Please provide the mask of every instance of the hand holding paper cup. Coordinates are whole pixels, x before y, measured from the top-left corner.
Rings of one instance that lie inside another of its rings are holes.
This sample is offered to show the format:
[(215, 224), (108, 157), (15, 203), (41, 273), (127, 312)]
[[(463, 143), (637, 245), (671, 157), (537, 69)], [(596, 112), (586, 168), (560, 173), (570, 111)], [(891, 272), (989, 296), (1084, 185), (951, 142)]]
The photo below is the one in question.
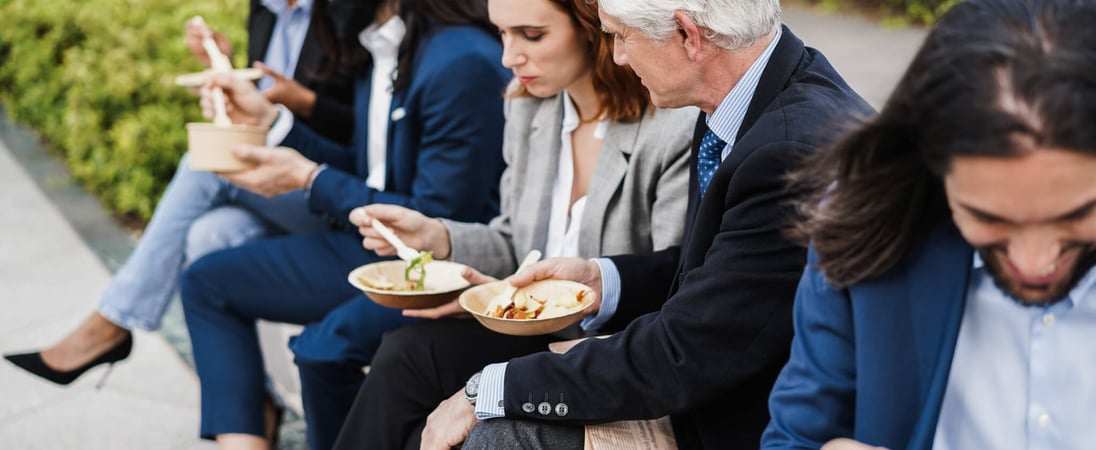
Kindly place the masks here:
[[(203, 104), (208, 102), (212, 108), (213, 123), (187, 123), (188, 139), (188, 146), (191, 168), (195, 170), (205, 170), (219, 172), (234, 172), (252, 168), (252, 164), (238, 159), (232, 154), (232, 149), (242, 144), (257, 145), (264, 145), (267, 129), (261, 126), (234, 124), (229, 116), (225, 95), (221, 86), (210, 83), (209, 89), (203, 88)], [(222, 53), (213, 39), (212, 33), (207, 31), (203, 39), (202, 44), (210, 60), (213, 75), (232, 72), (231, 64), (228, 58)]]

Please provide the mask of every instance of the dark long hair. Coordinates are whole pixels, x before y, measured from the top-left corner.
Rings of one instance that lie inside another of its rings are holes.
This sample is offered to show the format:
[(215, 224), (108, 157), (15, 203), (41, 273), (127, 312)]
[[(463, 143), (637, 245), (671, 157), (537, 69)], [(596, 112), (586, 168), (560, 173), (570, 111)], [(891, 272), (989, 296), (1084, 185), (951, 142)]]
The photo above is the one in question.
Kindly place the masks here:
[(398, 58), (397, 73), (393, 88), (397, 92), (409, 85), (415, 51), (423, 38), (434, 25), (465, 25), (475, 27), (498, 39), (498, 31), (489, 20), (486, 0), (397, 0), (398, 4), (398, 13), (406, 26), (406, 35), (400, 46)]
[[(393, 89), (398, 92), (409, 85), (415, 51), (421, 41), (431, 28), (438, 25), (464, 25), (476, 27), (497, 38), (497, 30), (488, 19), (487, 0), (359, 0), (371, 18), (380, 6), (390, 2), (395, 4), (399, 16), (406, 26), (406, 34), (399, 47), (398, 60)], [(311, 26), (317, 28), (318, 43), (325, 55), (327, 64), (319, 70), (322, 77), (337, 73), (343, 75), (360, 76), (371, 67), (371, 55), (363, 48), (358, 40), (359, 30), (339, 39), (336, 34), (326, 11), (331, 0), (314, 0)]]
[(880, 114), (825, 151), (818, 153), (792, 177), (793, 184), (812, 192), (797, 205), (806, 218), (797, 228), (798, 237), (809, 239), (819, 255), (819, 265), (833, 285), (842, 287), (877, 277), (898, 265), (927, 233), (950, 218), (942, 180), (955, 156), (1016, 157), (1046, 146), (1096, 154), (1096, 4), (1090, 0), (969, 0), (957, 5), (936, 24)]
[[(615, 64), (613, 57), (613, 43), (611, 37), (602, 31), (596, 0), (549, 0), (553, 5), (569, 15), (580, 34), (584, 34), (589, 46), (593, 83), (601, 107), (591, 118), (625, 122), (634, 122), (639, 120), (650, 102), (649, 92), (631, 68)], [(531, 95), (522, 84), (510, 94), (515, 97), (527, 97)]]

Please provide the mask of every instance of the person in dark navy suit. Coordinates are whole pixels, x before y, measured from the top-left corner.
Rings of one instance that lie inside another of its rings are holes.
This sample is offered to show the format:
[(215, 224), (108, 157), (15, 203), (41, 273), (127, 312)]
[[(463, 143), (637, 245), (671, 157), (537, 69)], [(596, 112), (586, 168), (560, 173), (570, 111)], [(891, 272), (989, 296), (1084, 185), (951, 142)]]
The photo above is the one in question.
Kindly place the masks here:
[[(852, 91), (820, 53), (807, 47), (780, 20), (779, 1), (713, 0), (701, 3), (676, 0), (601, 0), (601, 25), (614, 37), (616, 62), (631, 66), (649, 89), (654, 103), (662, 107), (696, 105), (703, 111), (694, 133), (691, 189), (683, 243), (656, 253), (613, 256), (599, 260), (549, 259), (510, 279), (519, 286), (544, 277), (581, 281), (600, 293), (598, 316), (606, 316), (606, 329), (619, 331), (609, 338), (585, 340), (564, 354), (539, 353), (488, 366), (430, 415), (422, 437), (424, 448), (437, 449), (460, 443), (474, 426), (463, 448), (529, 448), (537, 444), (549, 448), (583, 448), (583, 424), (672, 415), (676, 440), (681, 448), (756, 449), (767, 421), (767, 394), (787, 357), (792, 335), (791, 310), (796, 284), (805, 263), (806, 249), (783, 234), (795, 215), (785, 177), (796, 161), (830, 141), (851, 118), (869, 115), (872, 109)], [(536, 422), (552, 422), (550, 429), (537, 426)]]
[(795, 336), (790, 359), (773, 388), (770, 403), (772, 418), (761, 445), (767, 449), (863, 449), (883, 446), (893, 449), (1090, 449), (1096, 442), (1093, 414), (1096, 406), (1096, 274), (1096, 107), (1096, 3), (1073, 0), (971, 0), (958, 4), (936, 24), (880, 115), (816, 158), (798, 179), (814, 193), (801, 203), (807, 219), (800, 230), (812, 243), (808, 269), (801, 280), (795, 306)]
[[(225, 90), (235, 122), (270, 127), (269, 141), (279, 143), (279, 147), (241, 147), (236, 156), (256, 162), (256, 169), (221, 175), (236, 185), (265, 196), (303, 188), (308, 209), (330, 221), (335, 230), (264, 240), (207, 256), (193, 263), (181, 279), (181, 292), (202, 390), (201, 436), (220, 442), (254, 442), (263, 436), (263, 367), (255, 330), (256, 319), (303, 324), (318, 321), (345, 301), (364, 302), (374, 306), (369, 324), (376, 335), (408, 322), (399, 313), (370, 303), (344, 279), (352, 268), (381, 259), (362, 247), (355, 228), (348, 223), (349, 211), (364, 204), (381, 203), (401, 205), (431, 216), (481, 223), (498, 214), (498, 181), (504, 166), (501, 153), (503, 119), (502, 96), (511, 75), (500, 65), (501, 47), (486, 17), (484, 1), (389, 1), (379, 4), (339, 0), (331, 4), (332, 12), (343, 11), (334, 27), (343, 31), (340, 64), (361, 67), (355, 98), (356, 125), (350, 149), (328, 141), (292, 117), (285, 108), (271, 104), (250, 84), (225, 75), (214, 81)], [(335, 422), (324, 418), (348, 408), (362, 376), (359, 369), (347, 395), (313, 395), (328, 388), (322, 377), (301, 385), (309, 425)], [(291, 345), (299, 362), (333, 358), (367, 365), (372, 351), (343, 354), (347, 350), (315, 339)], [(310, 448), (329, 448), (340, 423), (331, 431), (310, 426)], [(339, 3), (365, 6), (347, 11), (335, 8)], [(208, 94), (202, 100), (208, 114), (210, 103)]]

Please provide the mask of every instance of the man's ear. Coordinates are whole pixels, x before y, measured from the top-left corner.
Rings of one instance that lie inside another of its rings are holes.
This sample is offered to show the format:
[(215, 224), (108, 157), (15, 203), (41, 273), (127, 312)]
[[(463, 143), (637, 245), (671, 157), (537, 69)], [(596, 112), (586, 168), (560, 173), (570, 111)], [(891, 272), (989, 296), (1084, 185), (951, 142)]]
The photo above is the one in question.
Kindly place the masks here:
[(674, 11), (674, 18), (678, 25), (678, 32), (683, 41), (683, 45), (689, 58), (694, 61), (698, 60), (702, 51), (702, 44), (704, 40), (702, 35), (702, 31), (691, 18), (681, 11)]

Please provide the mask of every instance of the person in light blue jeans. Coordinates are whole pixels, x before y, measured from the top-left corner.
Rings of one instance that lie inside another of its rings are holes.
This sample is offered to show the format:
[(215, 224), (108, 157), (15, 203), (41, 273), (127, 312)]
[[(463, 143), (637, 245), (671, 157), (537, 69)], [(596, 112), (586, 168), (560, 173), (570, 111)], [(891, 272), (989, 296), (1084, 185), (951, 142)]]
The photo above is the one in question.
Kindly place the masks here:
[(178, 290), (179, 276), (186, 263), (216, 251), (241, 245), (251, 240), (263, 237), (330, 230), (332, 225), (320, 216), (310, 213), (303, 192), (296, 191), (268, 198), (237, 187), (211, 172), (194, 171), (189, 168), (189, 156), (184, 155), (154, 214), (138, 244), (126, 262), (117, 272), (103, 293), (98, 308), (75, 330), (55, 345), (39, 353), (35, 365), (20, 364), (29, 358), (9, 355), (10, 360), (31, 373), (61, 384), (68, 384), (89, 368), (102, 363), (112, 363), (126, 356), (132, 343), (131, 329), (153, 330), (158, 329), (167, 306)]
[[(184, 156), (135, 250), (102, 295), (98, 310), (58, 343), (41, 352), (4, 356), (13, 363), (31, 373), (60, 384), (69, 384), (91, 367), (127, 358), (132, 344), (131, 329), (156, 330), (178, 287), (178, 277), (184, 265), (214, 251), (238, 246), (260, 237), (331, 229), (327, 221), (309, 213), (303, 193), (298, 191), (270, 198), (264, 198), (235, 187), (214, 174), (189, 170), (188, 158)], [(312, 12), (311, 3), (292, 0), (252, 0), (250, 14), (248, 60), (266, 62), (261, 66), (269, 76), (259, 83), (271, 102), (283, 104), (303, 121), (317, 125), (316, 132), (339, 142), (347, 140), (353, 128), (353, 113), (349, 105), (353, 96), (353, 81), (348, 77), (335, 74), (322, 79), (313, 73), (324, 61), (308, 22)], [(232, 53), (229, 43), (198, 20), (187, 23), (187, 43), (197, 59), (209, 65), (201, 40), (204, 35), (211, 34), (227, 55)], [(286, 51), (297, 52), (299, 58), (285, 59)]]

